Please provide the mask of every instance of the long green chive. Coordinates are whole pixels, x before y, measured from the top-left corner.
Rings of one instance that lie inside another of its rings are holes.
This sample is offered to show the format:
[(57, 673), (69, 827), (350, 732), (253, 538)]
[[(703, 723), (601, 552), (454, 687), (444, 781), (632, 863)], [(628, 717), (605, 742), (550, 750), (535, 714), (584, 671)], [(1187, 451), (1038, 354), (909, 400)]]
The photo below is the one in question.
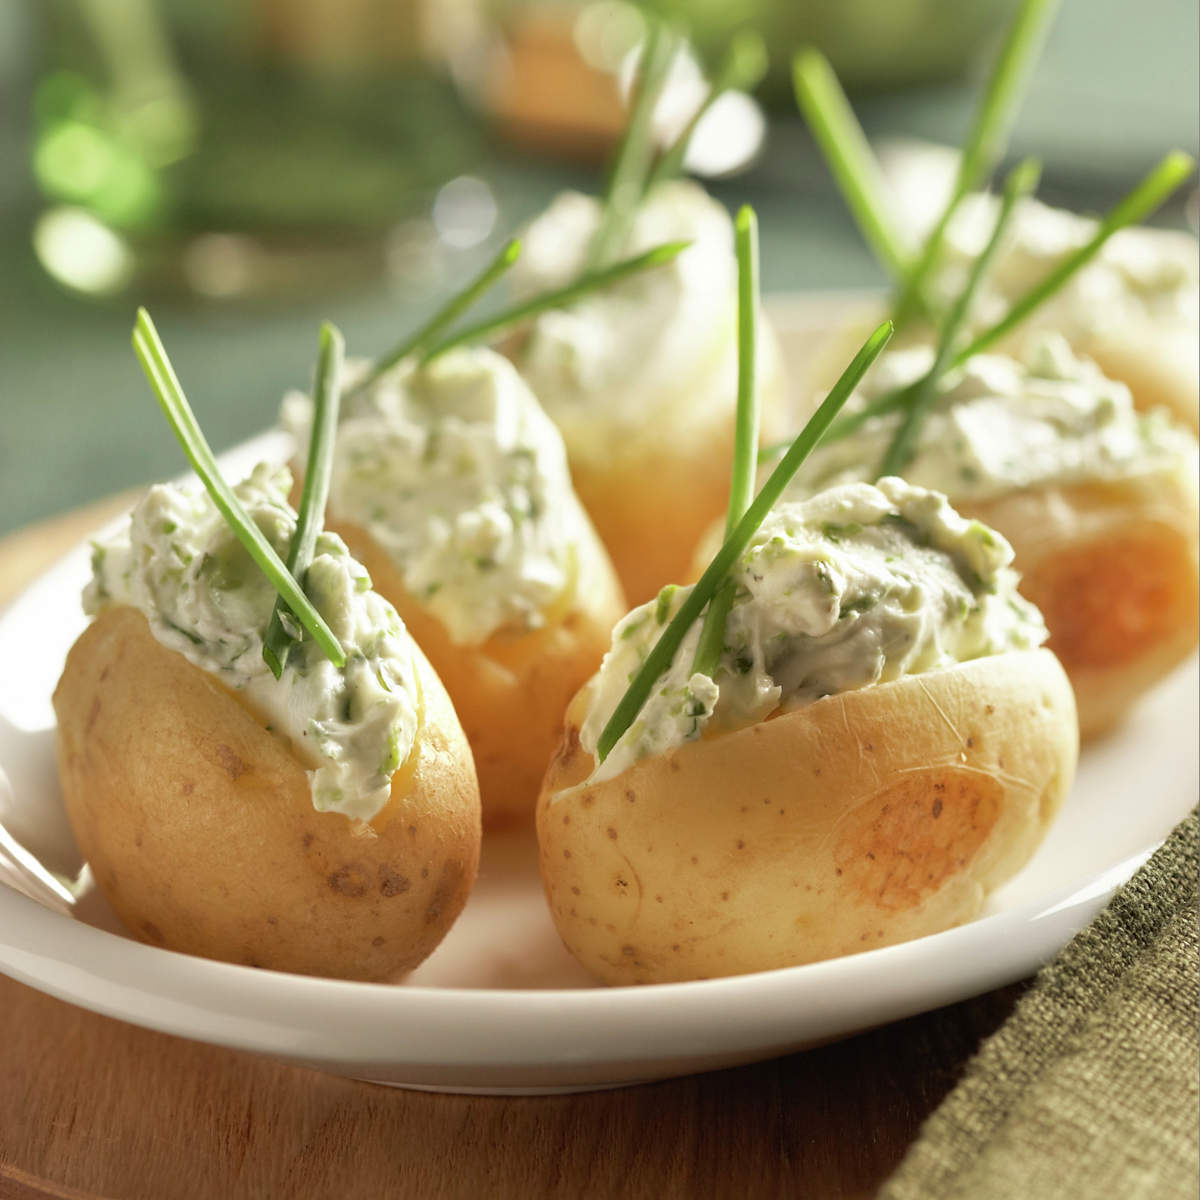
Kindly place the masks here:
[[(296, 527), (290, 544), (286, 566), (291, 576), (298, 581), (303, 581), (313, 557), (317, 538), (323, 528), (325, 511), (330, 485), (340, 397), (340, 384), (344, 355), (344, 343), (341, 333), (327, 322), (321, 328), (319, 354), (314, 383), (312, 429)], [(280, 678), (295, 638), (284, 625), (292, 623), (282, 598), (277, 599), (263, 644), (263, 658), (276, 678)]]
[(1188, 154), (1177, 150), (1166, 155), (1149, 174), (1102, 219), (1093, 237), (1083, 246), (1068, 256), (1043, 279), (1017, 300), (1001, 320), (980, 334), (955, 357), (954, 365), (959, 365), (968, 358), (988, 348), (1022, 322), (1039, 306), (1062, 288), (1073, 275), (1097, 254), (1112, 235), (1125, 227), (1142, 221), (1160, 206), (1192, 173), (1196, 163)]
[(804, 427), (662, 633), (629, 686), (600, 735), (596, 754), (603, 761), (639, 714), (659, 677), (668, 669), (688, 630), (704, 609), (739, 555), (743, 553), (772, 506), (777, 502), (796, 471), (817, 444), (842, 406), (892, 336), (894, 325), (888, 320), (875, 330)]
[[(752, 501), (756, 473), (759, 414), (756, 381), (756, 336), (759, 264), (757, 220), (753, 210), (743, 205), (735, 220), (735, 235), (738, 270), (738, 385), (731, 485), (725, 525), (725, 538), (731, 535)], [(733, 601), (735, 588), (732, 579), (726, 578), (719, 586), (706, 612), (693, 663), (693, 672), (713, 677), (723, 650), (727, 620)]]
[(453, 297), (421, 327), (390, 351), (375, 361), (366, 373), (348, 390), (348, 394), (355, 395), (365, 390), (392, 367), (405, 358), (428, 346), (460, 316), (476, 303), (518, 259), (521, 251), (521, 241), (514, 239), (509, 241), (472, 283)]
[(1024, 0), (1013, 20), (976, 112), (962, 151), (955, 183), (950, 196), (905, 281), (896, 304), (896, 320), (899, 325), (919, 306), (926, 279), (938, 257), (946, 231), (963, 198), (984, 183), (1004, 153), (1014, 120), (1058, 4), (1060, 0)]
[(512, 328), (547, 310), (564, 307), (586, 294), (603, 288), (627, 276), (668, 263), (691, 244), (688, 240), (662, 244), (640, 254), (604, 268), (590, 271), (561, 288), (535, 296), (483, 321), (458, 331), (428, 351), (422, 360), (426, 363), (461, 344), (483, 340)]
[(186, 398), (149, 314), (144, 308), (139, 308), (132, 338), (133, 347), (160, 405), (186, 456), (217, 507), (241, 543), (269, 580), (302, 626), (311, 634), (335, 666), (345, 666), (345, 656), (339, 642), (223, 478)]
[(726, 517), (726, 537), (730, 534), (752, 501), (756, 474), (759, 415), (757, 388), (756, 355), (759, 294), (759, 246), (757, 217), (752, 207), (742, 206), (735, 219), (735, 246), (738, 269), (737, 343), (738, 347), (737, 401), (736, 410), (734, 448), (730, 494)]
[(885, 455), (879, 471), (880, 476), (898, 474), (912, 457), (922, 423), (936, 395), (938, 385), (952, 362), (956, 345), (974, 299), (997, 253), (1019, 203), (1035, 191), (1040, 175), (1040, 165), (1032, 160), (1026, 160), (1012, 170), (1006, 180), (999, 212), (987, 245), (972, 264), (966, 284), (942, 324), (933, 363), (928, 372), (911, 388), (900, 425)]
[(600, 222), (589, 247), (588, 263), (591, 268), (603, 266), (623, 240), (633, 215), (644, 194), (653, 155), (653, 114), (679, 44), (678, 35), (659, 20), (649, 19), (649, 31), (642, 53), (636, 91), (629, 120), (612, 168), (603, 202)]
[(659, 158), (649, 176), (643, 191), (648, 194), (654, 187), (681, 174), (691, 140), (702, 119), (719, 97), (727, 91), (752, 91), (766, 74), (769, 60), (762, 37), (755, 31), (743, 30), (733, 36), (727, 53), (714, 77), (708, 94), (674, 142)]
[(793, 63), (793, 84), (799, 106), (865, 239), (887, 273), (901, 287), (909, 278), (912, 256), (893, 223), (890, 210), (893, 206), (888, 196), (881, 168), (832, 68), (824, 56), (812, 47), (797, 53)]

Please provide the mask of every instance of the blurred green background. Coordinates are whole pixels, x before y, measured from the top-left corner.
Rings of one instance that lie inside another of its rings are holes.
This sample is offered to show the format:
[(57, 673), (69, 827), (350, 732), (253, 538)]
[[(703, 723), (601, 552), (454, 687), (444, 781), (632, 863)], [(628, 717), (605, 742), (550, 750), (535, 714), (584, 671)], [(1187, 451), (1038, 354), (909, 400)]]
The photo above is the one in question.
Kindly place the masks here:
[[(353, 353), (381, 352), (562, 187), (600, 188), (608, 77), (572, 80), (581, 43), (576, 9), (480, 0), (261, 0), (257, 3), (126, 0), (10, 2), (0, 6), (0, 412), (0, 533), (183, 467), (128, 346), (135, 304), (148, 303), (210, 441), (221, 449), (271, 424), (284, 389), (307, 381), (320, 319), (337, 321)], [(766, 152), (746, 171), (710, 184), (727, 205), (751, 202), (759, 210), (765, 290), (855, 288), (882, 283), (787, 95), (785, 66), (796, 41), (814, 39), (833, 56), (870, 135), (956, 141), (968, 118), (975, 80), (1010, 0), (676, 1), (691, 12), (701, 53), (748, 20), (767, 30), (776, 70), (759, 96), (768, 113)], [(1064, 0), (1012, 140), (1011, 155), (1044, 158), (1043, 197), (1081, 210), (1102, 209), (1171, 146), (1198, 151), (1196, 0)], [(619, 30), (619, 6), (599, 0), (593, 24)], [(1183, 224), (1183, 197), (1161, 220)], [(617, 54), (601, 37), (594, 54)]]

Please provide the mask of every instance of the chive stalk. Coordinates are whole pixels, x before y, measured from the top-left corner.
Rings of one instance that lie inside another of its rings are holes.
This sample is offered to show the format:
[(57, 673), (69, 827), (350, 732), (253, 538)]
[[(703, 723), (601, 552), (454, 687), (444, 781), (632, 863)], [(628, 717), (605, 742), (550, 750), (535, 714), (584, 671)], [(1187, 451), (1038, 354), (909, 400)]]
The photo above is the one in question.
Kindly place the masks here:
[[(742, 206), (735, 219), (735, 238), (738, 269), (738, 384), (730, 493), (726, 516), (725, 538), (730, 536), (752, 501), (756, 474), (759, 415), (756, 381), (756, 338), (759, 262), (756, 213), (748, 206)], [(732, 579), (726, 578), (719, 586), (706, 612), (693, 663), (693, 672), (714, 677), (724, 646), (725, 630), (735, 591)]]
[(1060, 0), (1023, 0), (1012, 22), (981, 99), (962, 150), (955, 182), (949, 198), (905, 280), (895, 307), (895, 319), (899, 325), (919, 307), (926, 279), (938, 257), (948, 227), (963, 198), (986, 181), (1004, 154), (1013, 123), (1058, 4)]
[[(340, 385), (344, 356), (344, 342), (341, 334), (332, 324), (326, 323), (321, 328), (319, 353), (314, 382), (312, 430), (296, 525), (290, 545), (286, 565), (292, 577), (302, 584), (314, 554), (317, 538), (322, 529), (332, 473), (334, 445), (338, 420)], [(278, 597), (264, 640), (263, 658), (276, 678), (280, 678), (295, 639), (285, 627), (286, 604)]]
[(188, 460), (231, 529), (300, 623), (311, 635), (335, 666), (344, 667), (345, 657), (341, 645), (224, 479), (191, 409), (148, 312), (139, 307), (132, 338), (133, 347), (160, 405)]
[(689, 120), (680, 134), (667, 150), (662, 153), (651, 171), (644, 188), (645, 195), (657, 186), (681, 173), (690, 143), (702, 119), (721, 95), (728, 91), (752, 91), (765, 76), (768, 66), (768, 57), (762, 37), (754, 30), (742, 30), (732, 37), (728, 51), (712, 81), (709, 93)]
[(954, 365), (958, 365), (997, 342), (1023, 321), (1038, 307), (1061, 289), (1072, 276), (1096, 255), (1112, 235), (1127, 226), (1139, 223), (1156, 210), (1192, 173), (1196, 162), (1186, 153), (1176, 150), (1166, 155), (1131, 192), (1119, 201), (1101, 221), (1093, 237), (1084, 245), (1068, 256), (1015, 302), (1001, 320), (974, 338), (955, 358)]
[(880, 165), (829, 62), (819, 51), (810, 47), (800, 51), (793, 61), (793, 86), (798, 104), (866, 241), (887, 273), (902, 288), (909, 280), (912, 255), (893, 223), (890, 211), (893, 207)]
[(635, 94), (628, 123), (614, 162), (603, 202), (600, 222), (589, 247), (588, 264), (593, 268), (604, 266), (623, 240), (635, 211), (643, 196), (654, 152), (653, 137), (653, 115), (678, 46), (678, 35), (659, 20), (650, 20), (648, 36), (643, 48)]
[(465, 289), (454, 296), (423, 325), (395, 347), (375, 361), (364, 376), (360, 377), (348, 391), (348, 395), (355, 395), (366, 390), (387, 371), (407, 357), (428, 346), (456, 320), (479, 300), (518, 259), (521, 251), (521, 241), (514, 239), (506, 243), (499, 253)]
[[(956, 353), (946, 366), (946, 370), (958, 367), (977, 354), (985, 351), (1010, 332), (1063, 287), (1073, 275), (1095, 257), (1113, 234), (1148, 217), (1192, 174), (1195, 164), (1191, 157), (1179, 150), (1166, 156), (1147, 176), (1102, 219), (1093, 237), (1014, 302), (1008, 313), (994, 325), (982, 332)], [(851, 414), (842, 415), (830, 428), (823, 440), (829, 443), (853, 434), (871, 418), (909, 407), (916, 391), (924, 382), (924, 378), (913, 384), (885, 393)], [(786, 442), (761, 449), (760, 458), (776, 457), (784, 450)]]
[(645, 252), (609, 266), (589, 271), (564, 287), (532, 297), (474, 325), (461, 329), (427, 351), (422, 361), (427, 363), (451, 349), (465, 343), (483, 340), (527, 321), (547, 310), (564, 307), (589, 293), (603, 288), (627, 276), (668, 263), (691, 244), (688, 240), (660, 244)]
[(933, 363), (928, 372), (911, 388), (900, 424), (880, 466), (879, 476), (899, 474), (913, 455), (921, 426), (934, 400), (942, 377), (953, 364), (954, 352), (974, 299), (996, 256), (1019, 203), (1035, 191), (1040, 175), (1040, 164), (1033, 160), (1025, 160), (1010, 172), (1005, 182), (1000, 208), (989, 239), (982, 252), (973, 262), (965, 285), (942, 323)]
[(600, 735), (597, 748), (598, 759), (602, 762), (635, 720), (660, 676), (668, 669), (688, 630), (704, 609), (739, 555), (743, 553), (772, 506), (777, 502), (797, 470), (811, 452), (872, 363), (882, 351), (895, 330), (891, 321), (886, 321), (874, 331), (805, 426), (736, 525), (650, 651)]

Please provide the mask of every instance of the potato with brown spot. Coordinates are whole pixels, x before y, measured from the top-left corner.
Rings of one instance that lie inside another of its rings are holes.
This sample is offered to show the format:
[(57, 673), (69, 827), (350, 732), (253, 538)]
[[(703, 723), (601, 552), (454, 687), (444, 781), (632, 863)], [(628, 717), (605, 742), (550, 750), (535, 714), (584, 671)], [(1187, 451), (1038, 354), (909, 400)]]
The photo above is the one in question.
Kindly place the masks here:
[(118, 915), (143, 940), (187, 953), (278, 970), (365, 980), (391, 980), (415, 966), (433, 950), (462, 909), (477, 872), (480, 839), (479, 793), (467, 746), (444, 688), (418, 651), (413, 651), (421, 692), (421, 720), (414, 751), (393, 778), (390, 801), (369, 824), (313, 808), (305, 764), (220, 682), (155, 640), (143, 615), (128, 606), (103, 611), (72, 647), (53, 700), (58, 719), (58, 756), (64, 801), (81, 850)]
[[(752, 726), (686, 743), (671, 754), (642, 760), (616, 777), (580, 788), (595, 762), (578, 744), (577, 731), (588, 704), (587, 688), (571, 704), (561, 755), (547, 774), (537, 809), (541, 872), (556, 926), (570, 951), (603, 981), (614, 984), (680, 981), (783, 967), (887, 945), (947, 928), (977, 916), (988, 893), (1023, 866), (1044, 834), (1073, 780), (1079, 742), (1071, 687), (1054, 655), (1043, 650), (1007, 653), (832, 696)], [(745, 804), (748, 779), (766, 803)]]

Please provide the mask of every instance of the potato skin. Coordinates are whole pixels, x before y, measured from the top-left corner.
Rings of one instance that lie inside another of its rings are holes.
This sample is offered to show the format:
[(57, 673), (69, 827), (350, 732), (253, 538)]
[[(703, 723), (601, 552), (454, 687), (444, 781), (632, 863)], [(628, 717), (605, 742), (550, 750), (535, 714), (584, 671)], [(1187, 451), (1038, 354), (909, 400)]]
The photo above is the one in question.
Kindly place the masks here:
[(1021, 867), (1038, 844), (1073, 780), (1078, 747), (1072, 692), (1054, 655), (1040, 650), (1006, 654), (831, 697), (748, 728), (684, 745), (672, 754), (642, 761), (613, 779), (584, 787), (593, 759), (578, 746), (578, 726), (587, 706), (587, 689), (573, 702), (560, 752), (547, 775), (537, 812), (541, 873), (553, 919), (567, 947), (589, 969), (610, 985), (680, 981), (778, 968), (876, 948), (944, 929), (977, 916), (986, 894)]
[(1094, 737), (1113, 727), (1140, 696), (1195, 650), (1200, 609), (1200, 521), (1195, 480), (1182, 470), (1137, 477), (1118, 483), (1068, 485), (1027, 489), (986, 502), (959, 503), (959, 510), (999, 530), (1012, 543), (1022, 594), (1041, 610), (1051, 635), (1047, 646), (1059, 657), (1075, 690), (1082, 738)]
[(59, 772), (68, 817), (99, 886), (127, 927), (145, 942), (196, 955), (285, 971), (363, 980), (389, 980), (414, 967), (434, 949), (464, 906), (477, 872), (480, 841), (479, 798), (470, 755), (447, 696), (427, 663), (416, 653), (424, 712), (416, 751), (393, 779), (393, 797), (370, 824), (313, 810), (305, 769), (291, 751), (214, 678), (156, 641), (140, 611), (117, 606), (100, 614), (72, 647), (53, 699), (58, 719)]
[[(708, 528), (726, 512), (734, 436), (734, 415), (731, 395), (730, 406), (705, 428), (699, 428), (699, 417), (689, 418), (690, 435), (686, 440), (647, 435), (626, 441), (620, 452), (600, 458), (567, 444), (575, 490), (607, 549), (631, 608), (654, 598), (664, 585), (686, 581), (694, 547)], [(760, 444), (767, 444), (781, 436), (786, 418), (781, 355), (768, 329), (759, 342)]]
[(479, 646), (453, 644), (442, 624), (407, 593), (402, 575), (386, 551), (360, 526), (331, 520), (330, 526), (342, 536), (354, 557), (368, 569), (375, 590), (392, 603), (445, 686), (473, 752), (487, 828), (530, 825), (542, 777), (560, 737), (564, 711), (578, 688), (594, 673), (610, 644), (612, 627), (626, 612), (625, 600), (606, 553), (590, 527), (579, 555), (590, 560), (582, 575), (592, 584), (580, 587), (570, 610), (541, 629), (528, 632), (499, 631)]

